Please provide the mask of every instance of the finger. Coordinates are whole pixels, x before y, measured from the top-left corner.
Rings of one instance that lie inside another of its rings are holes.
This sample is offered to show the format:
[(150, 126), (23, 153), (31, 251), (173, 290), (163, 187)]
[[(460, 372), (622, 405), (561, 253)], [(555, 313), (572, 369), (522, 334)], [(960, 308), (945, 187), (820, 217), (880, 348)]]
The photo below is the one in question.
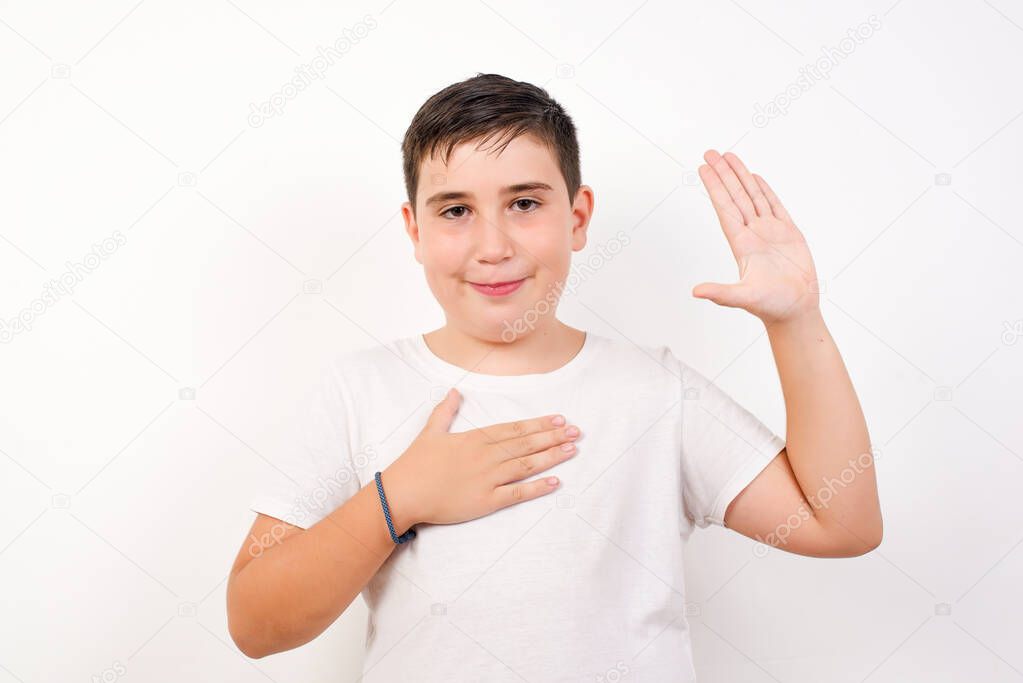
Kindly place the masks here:
[(717, 173), (708, 165), (701, 165), (698, 169), (698, 173), (711, 199), (712, 203), (726, 236), (730, 239), (744, 228), (744, 222), (741, 212), (732, 200), (731, 196), (728, 192)]
[(789, 223), (793, 223), (788, 213), (777, 196), (763, 178), (757, 174), (753, 174), (754, 178), (770, 204), (774, 216)]
[(759, 185), (755, 179), (740, 159), (733, 152), (726, 152), (723, 157), (733, 170), (750, 198), (756, 211), (757, 215), (762, 217), (773, 216), (772, 210), (770, 204)]
[[(579, 437), (578, 428), (573, 426), (566, 426), (513, 438), (496, 443), (490, 447), (499, 449), (496, 458), (507, 460), (533, 454), (563, 443), (573, 441)], [(569, 434), (570, 429), (575, 430), (575, 434)]]
[(483, 439), (485, 444), (492, 444), (560, 427), (565, 425), (565, 418), (560, 415), (549, 415), (541, 417), (518, 420), (490, 425), (475, 430)]
[(751, 199), (727, 161), (715, 150), (708, 150), (704, 156), (705, 161), (717, 172), (733, 201), (740, 211), (745, 223), (749, 223), (757, 215)]
[(460, 393), (452, 387), (445, 396), (433, 409), (427, 420), (424, 430), (445, 432), (449, 431), (451, 425), (461, 403), (462, 398)]
[(557, 477), (545, 477), (533, 481), (525, 482), (518, 482), (497, 487), (494, 491), (494, 502), (498, 509), (510, 506), (514, 504), (534, 499), (556, 490), (560, 482)]
[(577, 448), (574, 443), (568, 442), (561, 445), (554, 446), (538, 453), (509, 460), (499, 464), (495, 472), (495, 485), (502, 485), (521, 480), (550, 468), (573, 457), (577, 453)]
[(692, 293), (694, 297), (709, 300), (716, 304), (729, 307), (744, 308), (751, 302), (750, 290), (746, 286), (739, 284), (705, 283), (700, 283), (693, 288)]

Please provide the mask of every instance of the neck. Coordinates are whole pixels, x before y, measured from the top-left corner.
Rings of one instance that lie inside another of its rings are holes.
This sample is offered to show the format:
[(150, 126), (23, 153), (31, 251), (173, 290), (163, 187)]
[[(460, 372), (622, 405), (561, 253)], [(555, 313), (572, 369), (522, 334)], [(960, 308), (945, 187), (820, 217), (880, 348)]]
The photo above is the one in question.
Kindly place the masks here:
[(582, 348), (586, 333), (555, 320), (552, 324), (543, 328), (539, 327), (508, 342), (483, 339), (450, 324), (423, 335), (431, 351), (443, 360), (471, 372), (493, 375), (516, 375), (551, 372), (567, 364)]

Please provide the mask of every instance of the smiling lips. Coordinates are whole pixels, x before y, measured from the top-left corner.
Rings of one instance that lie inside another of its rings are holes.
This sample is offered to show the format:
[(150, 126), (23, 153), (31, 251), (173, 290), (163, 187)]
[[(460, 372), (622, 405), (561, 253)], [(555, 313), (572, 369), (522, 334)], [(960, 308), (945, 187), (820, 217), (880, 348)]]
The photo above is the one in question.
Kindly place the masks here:
[(521, 285), (525, 278), (519, 280), (497, 283), (487, 284), (483, 284), (471, 282), (472, 287), (481, 293), (488, 296), (505, 296), (517, 290)]

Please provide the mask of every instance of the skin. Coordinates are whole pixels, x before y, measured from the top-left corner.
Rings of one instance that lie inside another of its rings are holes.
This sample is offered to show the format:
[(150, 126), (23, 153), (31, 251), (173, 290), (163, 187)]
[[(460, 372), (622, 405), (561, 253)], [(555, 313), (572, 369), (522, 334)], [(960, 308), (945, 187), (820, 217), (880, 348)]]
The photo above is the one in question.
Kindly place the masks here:
[[(691, 293), (722, 306), (742, 308), (765, 323), (781, 381), (787, 413), (787, 444), (728, 507), (724, 520), (727, 529), (794, 553), (822, 557), (858, 556), (880, 545), (882, 523), (867, 429), (853, 386), (820, 313), (815, 268), (804, 238), (764, 179), (751, 175), (735, 155), (708, 151), (699, 172), (740, 270), (738, 283), (699, 283)], [(593, 209), (593, 190), (583, 185), (571, 198), (551, 151), (526, 134), (496, 153), (474, 142), (457, 146), (447, 164), (435, 157), (422, 162), (415, 207), (407, 202), (401, 207), (407, 231), (430, 288), (445, 312), (445, 325), (424, 336), (431, 350), (446, 361), (477, 373), (501, 375), (547, 372), (567, 363), (581, 348), (585, 333), (557, 321), (553, 310), (509, 338), (507, 322), (520, 320), (542, 300), (558, 303), (559, 286), (568, 276), (572, 252), (582, 250)], [(341, 615), (396, 547), (382, 516), (373, 480), (355, 495), (308, 530), (259, 514), (238, 553), (228, 581), (228, 628), (238, 648), (254, 659), (297, 647), (315, 638)], [(435, 407), (417, 440), (381, 474), (398, 535), (417, 523), (454, 523), (558, 490), (547, 478), (522, 481), (574, 455), (560, 448), (578, 438), (560, 416), (548, 415), (452, 434), (449, 430), (461, 397), (454, 389)], [(526, 278), (515, 294), (495, 299), (477, 292), (469, 282), (497, 282)], [(538, 182), (550, 187), (508, 191), (507, 187)], [(461, 193), (430, 202), (436, 193)]]

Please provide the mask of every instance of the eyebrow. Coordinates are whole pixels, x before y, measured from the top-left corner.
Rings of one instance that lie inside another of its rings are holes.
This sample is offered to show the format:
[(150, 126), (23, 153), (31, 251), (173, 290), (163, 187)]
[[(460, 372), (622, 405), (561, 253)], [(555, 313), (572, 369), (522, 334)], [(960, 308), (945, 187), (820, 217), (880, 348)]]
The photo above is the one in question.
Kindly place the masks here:
[[(502, 195), (514, 194), (533, 191), (553, 191), (553, 188), (547, 183), (535, 181), (509, 185), (501, 190)], [(454, 200), (469, 199), (473, 197), (472, 193), (461, 191), (448, 191), (434, 194), (426, 200), (425, 206), (430, 206), (436, 204)]]

